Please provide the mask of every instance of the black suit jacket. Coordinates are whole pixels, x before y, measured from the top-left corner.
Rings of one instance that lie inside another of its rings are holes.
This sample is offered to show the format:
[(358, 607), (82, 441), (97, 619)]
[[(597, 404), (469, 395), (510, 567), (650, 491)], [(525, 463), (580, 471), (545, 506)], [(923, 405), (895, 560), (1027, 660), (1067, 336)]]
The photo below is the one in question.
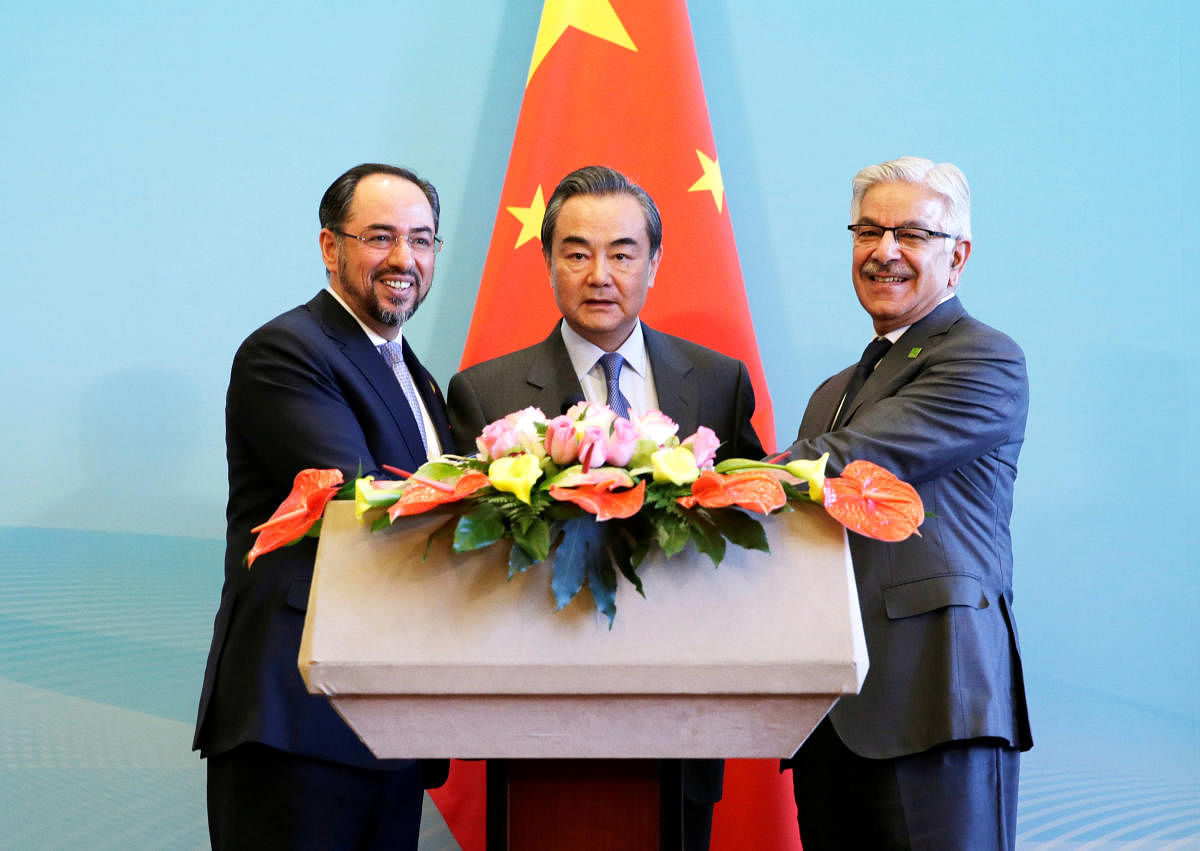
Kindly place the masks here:
[[(679, 424), (679, 437), (686, 437), (702, 425), (712, 428), (722, 441), (717, 458), (737, 457), (760, 458), (764, 451), (751, 423), (754, 407), (753, 387), (744, 363), (684, 339), (656, 331), (642, 323), (643, 336), (661, 411)], [(447, 393), (450, 420), (461, 454), (475, 454), (475, 440), (485, 425), (514, 411), (534, 405), (551, 417), (562, 412), (564, 404), (582, 399), (582, 391), (558, 326), (539, 344), (473, 366), (451, 378)], [(683, 760), (683, 792), (693, 804), (711, 804), (721, 799), (723, 783), (722, 760)]]
[(828, 450), (831, 475), (856, 458), (876, 462), (915, 486), (930, 513), (918, 536), (896, 544), (848, 535), (871, 663), (860, 695), (842, 698), (829, 715), (836, 731), (850, 750), (869, 758), (887, 758), (924, 751), (946, 741), (998, 737), (1023, 750), (1032, 746), (1012, 602), (1013, 558), (1009, 527), (1018, 459), (1028, 410), (1028, 384), (1023, 352), (1012, 339), (969, 316), (958, 298), (952, 298), (912, 325), (889, 350), (852, 402), (837, 431), (829, 428), (854, 367), (832, 376), (813, 393), (791, 452), (793, 458), (814, 458)]
[[(426, 458), (413, 414), (389, 366), (354, 319), (326, 290), (307, 303), (279, 316), (250, 335), (235, 355), (227, 397), (226, 433), (229, 485), (225, 579), (201, 696), (194, 746), (205, 755), (220, 753), (244, 742), (259, 742), (281, 750), (367, 768), (393, 768), (398, 761), (378, 761), (322, 697), (308, 694), (297, 668), (297, 658), (317, 544), (312, 538), (263, 556), (248, 571), (243, 560), (252, 543), (250, 528), (266, 520), (290, 491), (295, 473), (304, 468), (340, 468), (348, 481), (361, 474), (381, 475), (383, 463), (414, 471)], [(453, 447), (441, 392), (405, 341), (404, 356), (444, 448)], [(445, 767), (436, 765), (427, 776), (435, 786)]]
[[(679, 437), (686, 437), (702, 425), (712, 428), (723, 442), (717, 457), (761, 458), (763, 449), (751, 423), (755, 402), (748, 371), (742, 362), (678, 337), (659, 332), (642, 323), (643, 336), (661, 410), (679, 424)], [(475, 454), (475, 440), (485, 425), (514, 411), (531, 406), (540, 408), (549, 418), (562, 413), (564, 403), (581, 400), (583, 394), (558, 326), (540, 343), (468, 368), (452, 378), (447, 391), (450, 422), (461, 453)]]

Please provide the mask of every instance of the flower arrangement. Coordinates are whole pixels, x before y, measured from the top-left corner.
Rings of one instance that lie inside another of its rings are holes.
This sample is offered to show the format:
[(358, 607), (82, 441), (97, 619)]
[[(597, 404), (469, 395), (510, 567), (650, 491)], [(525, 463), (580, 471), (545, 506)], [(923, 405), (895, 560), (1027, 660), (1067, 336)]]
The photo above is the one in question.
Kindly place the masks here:
[(883, 540), (900, 541), (915, 533), (925, 514), (917, 491), (879, 466), (862, 460), (849, 463), (840, 477), (825, 477), (826, 458), (779, 463), (733, 458), (714, 464), (720, 440), (707, 426), (680, 440), (677, 424), (659, 410), (620, 419), (606, 406), (582, 402), (551, 419), (536, 407), (517, 411), (486, 426), (476, 441), (478, 453), (472, 457), (445, 455), (409, 473), (386, 467), (401, 478), (384, 482), (367, 475), (345, 485), (339, 470), (302, 470), (296, 477), (292, 493), (266, 523), (252, 530), (260, 534), (247, 557), (250, 564), (262, 554), (319, 531), (319, 520), (328, 502), (338, 496), (356, 499), (356, 515), (377, 530), (404, 516), (440, 512), (446, 519), (430, 536), (451, 534), (454, 552), (466, 552), (509, 540), (509, 578), (555, 555), (551, 585), (557, 608), (567, 605), (586, 584), (598, 610), (613, 623), (618, 573), (645, 596), (637, 568), (653, 546), (671, 558), (689, 543), (719, 566), (729, 544), (769, 552), (767, 537), (755, 515), (766, 515), (800, 503), (817, 503), (852, 532)]

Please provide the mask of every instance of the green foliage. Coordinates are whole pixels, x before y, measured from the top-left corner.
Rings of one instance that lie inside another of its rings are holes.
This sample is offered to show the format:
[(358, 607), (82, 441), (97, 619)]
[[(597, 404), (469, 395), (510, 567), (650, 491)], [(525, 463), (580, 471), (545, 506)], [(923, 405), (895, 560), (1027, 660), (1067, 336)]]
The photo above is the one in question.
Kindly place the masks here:
[(456, 525), (453, 543), (453, 550), (460, 553), (479, 549), (490, 545), (505, 537), (506, 529), (503, 513), (494, 505), (488, 502), (480, 502), (473, 509), (462, 516)]

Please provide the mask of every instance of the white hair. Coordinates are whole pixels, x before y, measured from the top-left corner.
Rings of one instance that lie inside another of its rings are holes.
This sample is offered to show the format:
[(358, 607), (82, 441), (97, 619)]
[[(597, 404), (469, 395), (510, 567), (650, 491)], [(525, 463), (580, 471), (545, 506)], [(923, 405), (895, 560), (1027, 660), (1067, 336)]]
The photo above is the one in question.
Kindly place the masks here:
[(875, 165), (869, 166), (859, 171), (852, 180), (851, 221), (857, 222), (863, 197), (870, 188), (879, 183), (900, 182), (913, 183), (933, 191), (945, 201), (945, 211), (943, 221), (939, 223), (940, 229), (950, 233), (963, 240), (971, 240), (970, 217), (970, 190), (965, 176), (959, 168), (949, 162), (937, 164), (927, 159), (908, 156)]

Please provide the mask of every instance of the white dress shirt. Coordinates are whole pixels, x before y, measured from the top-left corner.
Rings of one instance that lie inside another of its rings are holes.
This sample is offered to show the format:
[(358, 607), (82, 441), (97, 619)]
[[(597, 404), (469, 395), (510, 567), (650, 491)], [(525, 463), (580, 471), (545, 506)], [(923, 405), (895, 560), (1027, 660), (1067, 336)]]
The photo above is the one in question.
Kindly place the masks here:
[[(645, 347), (641, 324), (639, 319), (630, 335), (616, 351), (624, 358), (618, 385), (629, 404), (631, 413), (643, 414), (651, 410), (658, 410), (658, 400), (653, 377)], [(607, 404), (607, 385), (603, 369), (598, 360), (607, 352), (573, 331), (564, 319), (560, 326), (562, 337), (586, 401), (602, 404)], [(546, 412), (551, 418), (561, 412)]]
[[(418, 391), (417, 397), (423, 422), (425, 436), (427, 443), (426, 450), (427, 460), (434, 460), (441, 456), (442, 450), (436, 429), (430, 417), (423, 398)], [(373, 346), (377, 349), (388, 341), (376, 333), (361, 320), (332, 287), (325, 288), (334, 298), (356, 321), (370, 340)], [(403, 343), (401, 326), (394, 342), (400, 345)], [(413, 375), (413, 382), (415, 387), (419, 379)], [(381, 459), (384, 463), (388, 459)]]

